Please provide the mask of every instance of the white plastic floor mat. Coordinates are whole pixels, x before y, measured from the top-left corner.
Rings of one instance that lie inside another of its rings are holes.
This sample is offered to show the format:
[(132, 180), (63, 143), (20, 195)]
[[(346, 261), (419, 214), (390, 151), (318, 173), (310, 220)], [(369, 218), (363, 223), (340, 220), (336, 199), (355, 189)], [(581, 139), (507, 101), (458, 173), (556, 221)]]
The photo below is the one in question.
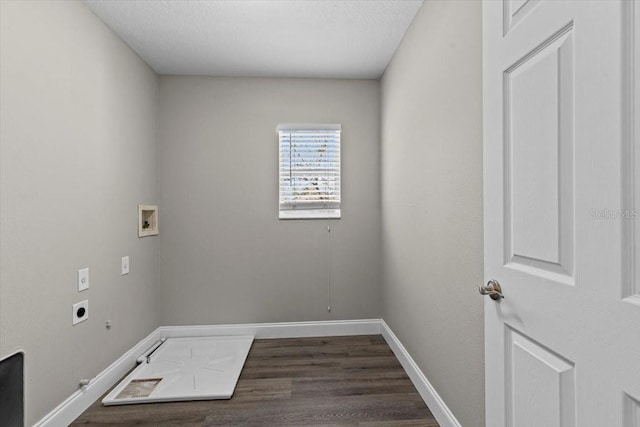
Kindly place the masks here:
[(225, 337), (169, 338), (149, 357), (149, 363), (143, 362), (137, 367), (102, 400), (103, 405), (115, 405), (194, 400), (227, 399), (231, 398), (253, 341), (254, 337), (250, 336)]

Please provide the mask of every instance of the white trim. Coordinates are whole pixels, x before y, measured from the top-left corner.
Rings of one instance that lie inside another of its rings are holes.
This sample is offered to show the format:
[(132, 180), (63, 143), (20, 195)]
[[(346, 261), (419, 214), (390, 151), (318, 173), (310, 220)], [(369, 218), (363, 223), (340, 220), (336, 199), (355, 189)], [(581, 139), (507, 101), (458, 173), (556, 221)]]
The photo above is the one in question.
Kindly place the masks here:
[(332, 209), (315, 209), (311, 210), (299, 209), (295, 209), (279, 210), (279, 219), (341, 219), (341, 209)]
[(50, 427), (67, 426), (79, 416), (114, 385), (130, 370), (135, 366), (137, 358), (157, 341), (163, 338), (232, 335), (253, 335), (257, 338), (267, 339), (274, 338), (289, 338), (327, 336), (369, 335), (380, 334), (380, 319), (370, 319), (368, 320), (355, 320), (281, 323), (251, 324), (201, 326), (165, 326), (159, 327), (90, 381), (88, 385), (79, 389), (34, 425), (36, 427)]
[(160, 337), (159, 330), (157, 329), (142, 340), (89, 382), (89, 384), (79, 389), (34, 425), (36, 427), (49, 427), (68, 426), (106, 392), (111, 387), (119, 381), (129, 370), (135, 366), (137, 357), (155, 343)]
[(392, 350), (414, 385), (441, 427), (461, 427), (461, 425), (423, 373), (399, 340), (383, 319), (380, 323), (381, 333), (385, 340)]
[(366, 319), (360, 320), (245, 324), (182, 326), (161, 326), (150, 334), (94, 378), (84, 387), (75, 392), (48, 414), (35, 424), (36, 427), (50, 427), (67, 426), (79, 416), (125, 375), (135, 365), (137, 357), (162, 338), (235, 335), (252, 335), (257, 339), (298, 338), (307, 337), (365, 335), (382, 335), (405, 370), (414, 385), (441, 427), (462, 427), (460, 424), (387, 324), (381, 319)]
[(277, 132), (283, 131), (306, 130), (341, 130), (341, 124), (339, 123), (334, 124), (322, 123), (292, 123), (290, 124), (279, 124), (276, 128)]
[(330, 336), (369, 335), (380, 334), (380, 319), (367, 319), (362, 320), (325, 321), (309, 322), (268, 323), (252, 324), (216, 325), (182, 326), (163, 326), (158, 329), (162, 338), (213, 336), (236, 335), (252, 335), (257, 339), (292, 338)]

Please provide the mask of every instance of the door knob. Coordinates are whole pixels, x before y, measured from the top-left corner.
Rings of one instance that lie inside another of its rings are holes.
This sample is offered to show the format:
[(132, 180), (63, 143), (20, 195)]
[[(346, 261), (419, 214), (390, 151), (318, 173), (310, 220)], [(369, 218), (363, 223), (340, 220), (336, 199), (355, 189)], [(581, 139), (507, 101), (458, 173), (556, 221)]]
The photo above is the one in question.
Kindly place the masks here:
[(485, 286), (480, 286), (478, 287), (480, 294), (485, 295), (489, 295), (492, 300), (498, 301), (504, 298), (500, 284), (495, 280), (491, 279), (493, 280), (489, 280)]

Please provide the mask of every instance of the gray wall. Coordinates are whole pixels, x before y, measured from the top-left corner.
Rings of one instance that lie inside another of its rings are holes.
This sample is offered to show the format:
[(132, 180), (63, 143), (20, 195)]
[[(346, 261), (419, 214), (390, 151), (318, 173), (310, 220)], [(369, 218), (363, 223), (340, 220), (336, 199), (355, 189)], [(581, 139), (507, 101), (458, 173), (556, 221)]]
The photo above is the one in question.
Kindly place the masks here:
[[(21, 348), (26, 352), (27, 425), (35, 422), (77, 389), (79, 378), (95, 376), (159, 324), (210, 324), (384, 317), (463, 425), (475, 426), (483, 424), (482, 300), (473, 287), (482, 282), (481, 58), (480, 2), (426, 2), (411, 26), (382, 81), (223, 78), (157, 76), (79, 2), (0, 2), (0, 27), (0, 358)], [(327, 220), (277, 220), (277, 124), (290, 122), (338, 122), (343, 124), (343, 218), (331, 221), (332, 233), (326, 234)], [(136, 204), (160, 203), (160, 237), (136, 238)], [(90, 301), (90, 320), (72, 328), (71, 304), (86, 298)], [(91, 290), (77, 293), (76, 269), (91, 267)], [(120, 277), (120, 256), (131, 256), (131, 274)], [(330, 281), (332, 313), (326, 312)], [(104, 328), (106, 319), (114, 322), (111, 331)], [(163, 192), (158, 193), (157, 168)]]
[(481, 1), (427, 1), (414, 19), (382, 80), (382, 193), (384, 282), (383, 287), (383, 316), (463, 426), (479, 426), (484, 424), (483, 326), (482, 299), (474, 287), (483, 281), (482, 236), (482, 182)]
[[(79, 378), (92, 378), (157, 326), (156, 286), (158, 266), (158, 238), (137, 239), (137, 204), (157, 201), (156, 146), (156, 116), (159, 80), (153, 71), (79, 2), (0, 1), (0, 143), (0, 358), (21, 348), (26, 354), (26, 424), (33, 424), (78, 389)], [(75, 327), (71, 325), (73, 303), (89, 298), (89, 319)], [(91, 288), (77, 293), (76, 270), (90, 266)], [(120, 276), (120, 256), (131, 256), (131, 274)], [(110, 331), (103, 326), (108, 318), (114, 323)]]
[[(160, 216), (160, 324), (169, 325), (293, 321), (381, 317), (379, 146), (379, 81), (186, 77), (162, 76), (160, 84), (159, 166), (161, 191)], [(330, 244), (326, 230), (327, 220), (278, 220), (278, 142), (276, 127), (279, 123), (319, 123), (342, 123), (342, 219), (331, 221)], [(331, 313), (327, 313), (329, 279), (331, 283)]]

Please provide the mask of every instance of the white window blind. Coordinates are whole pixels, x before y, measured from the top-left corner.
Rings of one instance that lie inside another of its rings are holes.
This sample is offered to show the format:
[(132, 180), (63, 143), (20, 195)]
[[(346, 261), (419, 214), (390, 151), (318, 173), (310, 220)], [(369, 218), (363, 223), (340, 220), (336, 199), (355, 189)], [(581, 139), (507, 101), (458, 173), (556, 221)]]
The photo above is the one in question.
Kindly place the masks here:
[(278, 125), (279, 144), (279, 218), (284, 219), (309, 218), (340, 218), (341, 214), (340, 207), (341, 197), (340, 178), (340, 142), (341, 126), (324, 124), (304, 125)]

